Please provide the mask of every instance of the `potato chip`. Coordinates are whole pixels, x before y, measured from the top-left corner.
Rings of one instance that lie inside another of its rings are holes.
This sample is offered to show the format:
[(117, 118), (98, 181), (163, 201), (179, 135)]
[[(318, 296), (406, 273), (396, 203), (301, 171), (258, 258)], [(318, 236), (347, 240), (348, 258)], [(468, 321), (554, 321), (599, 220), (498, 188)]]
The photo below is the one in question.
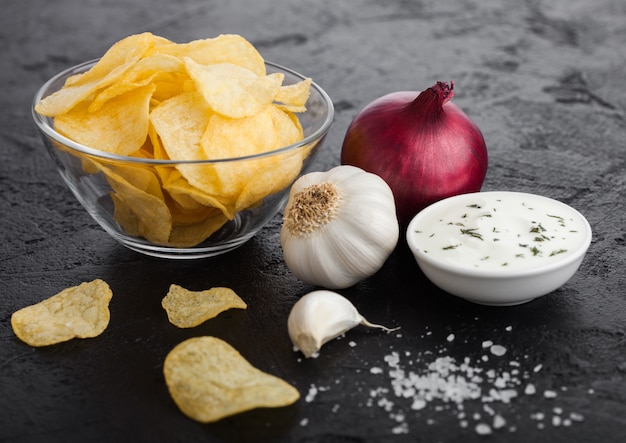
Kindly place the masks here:
[(253, 45), (240, 35), (228, 34), (224, 34), (214, 38), (197, 40), (186, 43), (155, 46), (150, 53), (155, 54), (167, 54), (182, 58), (190, 58), (197, 63), (203, 65), (208, 65), (226, 63), (236, 64), (253, 72), (258, 76), (262, 76), (266, 75), (266, 70), (264, 61), (261, 55)]
[(155, 89), (155, 85), (148, 85), (125, 93), (106, 102), (98, 112), (89, 112), (87, 103), (83, 103), (75, 107), (67, 113), (57, 116), (54, 121), (55, 129), (60, 133), (77, 142), (94, 149), (119, 155), (129, 155), (139, 150), (145, 142), (148, 134), (150, 98)]
[(209, 109), (201, 94), (194, 92), (177, 95), (162, 103), (151, 111), (150, 120), (161, 140), (162, 145), (169, 158), (179, 160), (204, 160), (204, 154), (200, 145), (200, 141), (205, 131), (212, 114)]
[(13, 313), (11, 317), (11, 324), (14, 332), (19, 339), (31, 346), (37, 347), (46, 346), (66, 341), (75, 338), (89, 338), (98, 336), (105, 330), (108, 325), (110, 317), (108, 306), (112, 296), (112, 292), (106, 282), (97, 279), (64, 290), (39, 303), (23, 308)]
[(125, 71), (124, 74), (113, 83), (100, 91), (89, 104), (88, 112), (96, 112), (109, 100), (125, 93), (155, 83), (155, 87), (152, 91), (153, 95), (156, 90), (156, 85), (160, 86), (158, 98), (161, 101), (182, 92), (182, 86), (172, 87), (181, 81), (178, 77), (186, 75), (183, 62), (178, 58), (171, 56), (170, 55), (155, 55), (138, 60), (135, 64)]
[(285, 105), (292, 106), (300, 109), (304, 107), (310, 95), (310, 87), (312, 83), (312, 79), (308, 78), (294, 84), (281, 86), (274, 100)]
[(227, 343), (215, 337), (203, 336), (189, 339), (175, 346), (167, 356), (164, 363), (165, 382), (174, 401), (183, 413), (192, 419), (204, 423), (215, 422), (225, 417), (261, 407), (283, 407), (295, 403), (300, 397), (298, 390), (280, 378), (262, 371), (253, 366), (235, 349)]
[(105, 175), (109, 184), (114, 191), (111, 195), (115, 205), (114, 217), (129, 235), (136, 236), (141, 235), (149, 241), (159, 244), (167, 244), (172, 228), (172, 217), (169, 208), (166, 204), (157, 177), (150, 169), (139, 167), (108, 166), (98, 161), (97, 166)]
[(67, 113), (83, 100), (99, 89), (103, 88), (115, 82), (143, 56), (150, 49), (157, 45), (167, 43), (167, 40), (149, 33), (144, 33), (130, 36), (114, 44), (90, 70), (82, 74), (70, 77), (63, 88), (51, 95), (45, 98), (36, 105), (35, 110), (40, 114), (51, 117)]
[(245, 68), (232, 64), (226, 64), (201, 65), (186, 57), (185, 62), (188, 73), (195, 83), (196, 89), (202, 94), (208, 105), (215, 113), (235, 119), (253, 116), (264, 110), (274, 99), (278, 93), (284, 78), (284, 74), (276, 73), (265, 76), (258, 76), (253, 72)]
[[(202, 138), (201, 144), (207, 158), (228, 158), (235, 151), (247, 156), (274, 150), (302, 140), (302, 129), (287, 114), (271, 104), (263, 111), (252, 117), (237, 119), (230, 119), (217, 115), (212, 117)], [(218, 181), (219, 187), (213, 181), (213, 187), (202, 187), (207, 193), (220, 195), (235, 203), (244, 188), (250, 185), (256, 188), (258, 195), (268, 195), (288, 185), (279, 177), (258, 177), (265, 170), (271, 169), (289, 176), (300, 171), (301, 162), (291, 163), (283, 163), (284, 158), (278, 155), (261, 158), (215, 164), (213, 177)], [(241, 208), (232, 208), (235, 213)], [(277, 182), (282, 186), (277, 189)]]
[(215, 317), (222, 312), (233, 308), (246, 309), (247, 305), (232, 289), (223, 287), (216, 287), (202, 291), (191, 291), (172, 283), (167, 294), (162, 301), (162, 306), (166, 311), (170, 322), (176, 326), (183, 328), (189, 328), (197, 326), (207, 320)]
[(210, 216), (203, 220), (193, 224), (178, 224), (173, 227), (170, 237), (169, 245), (175, 247), (190, 247), (197, 246), (216, 232), (229, 220), (222, 212)]

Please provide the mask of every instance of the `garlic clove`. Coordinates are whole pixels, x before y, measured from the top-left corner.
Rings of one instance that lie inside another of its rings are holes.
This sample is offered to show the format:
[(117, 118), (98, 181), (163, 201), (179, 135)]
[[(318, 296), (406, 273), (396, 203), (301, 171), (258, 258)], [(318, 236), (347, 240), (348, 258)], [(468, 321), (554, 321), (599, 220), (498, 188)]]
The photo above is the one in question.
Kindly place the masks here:
[(358, 325), (385, 330), (389, 333), (400, 328), (391, 329), (384, 326), (371, 323), (363, 317), (349, 300), (337, 293), (326, 290), (319, 290), (308, 293), (294, 304), (288, 318), (288, 332), (293, 345), (308, 358), (314, 357), (325, 343), (336, 338)]

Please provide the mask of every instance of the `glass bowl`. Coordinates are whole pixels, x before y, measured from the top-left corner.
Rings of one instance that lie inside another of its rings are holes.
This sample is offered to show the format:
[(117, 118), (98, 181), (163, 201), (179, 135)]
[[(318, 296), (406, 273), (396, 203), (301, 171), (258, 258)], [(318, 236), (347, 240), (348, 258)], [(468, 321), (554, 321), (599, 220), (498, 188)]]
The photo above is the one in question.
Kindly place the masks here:
[[(305, 112), (297, 114), (305, 137), (300, 142), (266, 153), (242, 157), (201, 161), (184, 161), (149, 159), (110, 154), (75, 142), (63, 136), (54, 129), (53, 119), (37, 113), (33, 108), (40, 100), (61, 88), (68, 77), (85, 72), (99, 60), (93, 60), (68, 69), (54, 76), (39, 89), (34, 98), (32, 114), (45, 146), (62, 178), (78, 200), (105, 231), (126, 247), (141, 253), (164, 258), (185, 259), (210, 257), (228, 252), (242, 245), (267, 224), (284, 207), (292, 183), (301, 175), (310, 171), (312, 162), (333, 122), (334, 110), (331, 99), (323, 89), (313, 82)], [(192, 189), (185, 179), (188, 175), (204, 176), (215, 173), (248, 178), (245, 184), (241, 184), (240, 196), (225, 208), (217, 195)], [(294, 84), (306, 78), (302, 74), (266, 61), (267, 74), (277, 72), (284, 74), (283, 85)]]
[(550, 293), (566, 283), (579, 268), (591, 243), (592, 231), (586, 218), (573, 208), (559, 201), (543, 196), (521, 192), (503, 191), (492, 191), (458, 195), (437, 202), (420, 211), (409, 224), (406, 233), (407, 242), (419, 266), (428, 279), (444, 291), (475, 303), (496, 306), (507, 306), (525, 303)]

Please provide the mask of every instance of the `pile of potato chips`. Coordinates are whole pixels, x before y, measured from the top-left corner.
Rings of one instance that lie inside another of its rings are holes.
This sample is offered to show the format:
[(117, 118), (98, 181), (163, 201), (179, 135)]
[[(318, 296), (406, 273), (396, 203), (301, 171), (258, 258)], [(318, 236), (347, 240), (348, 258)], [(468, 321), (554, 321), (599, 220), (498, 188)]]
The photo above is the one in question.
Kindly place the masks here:
[[(89, 71), (68, 78), (63, 88), (40, 101), (34, 109), (40, 114), (54, 118), (55, 129), (64, 136), (85, 146), (112, 154), (134, 157), (138, 161), (125, 161), (86, 155), (81, 156), (83, 167), (87, 173), (103, 173), (112, 189), (111, 197), (115, 206), (114, 218), (130, 236), (140, 236), (155, 244), (182, 247), (194, 246), (202, 242), (240, 211), (260, 204), (265, 197), (289, 186), (299, 173), (303, 162), (312, 147), (282, 152), (269, 156), (256, 156), (303, 140), (303, 131), (296, 113), (305, 112), (310, 90), (311, 79), (285, 86), (283, 73), (267, 73), (265, 61), (251, 43), (236, 34), (178, 44), (147, 32), (130, 36), (114, 44)], [(140, 162), (146, 159), (175, 161), (179, 163)]]

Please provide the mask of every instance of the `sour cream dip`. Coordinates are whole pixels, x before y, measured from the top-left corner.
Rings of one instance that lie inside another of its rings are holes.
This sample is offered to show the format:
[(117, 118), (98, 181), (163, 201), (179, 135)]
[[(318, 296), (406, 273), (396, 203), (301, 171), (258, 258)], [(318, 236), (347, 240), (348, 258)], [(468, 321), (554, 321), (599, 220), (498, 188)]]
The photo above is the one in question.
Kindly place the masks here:
[(453, 197), (431, 205), (419, 214), (406, 235), (415, 237), (410, 241), (425, 255), (452, 265), (465, 268), (491, 270), (519, 270), (536, 268), (565, 259), (569, 255), (578, 253), (582, 245), (590, 241), (590, 229), (586, 220), (578, 211), (563, 203), (553, 199), (533, 194), (510, 192), (481, 192)]

